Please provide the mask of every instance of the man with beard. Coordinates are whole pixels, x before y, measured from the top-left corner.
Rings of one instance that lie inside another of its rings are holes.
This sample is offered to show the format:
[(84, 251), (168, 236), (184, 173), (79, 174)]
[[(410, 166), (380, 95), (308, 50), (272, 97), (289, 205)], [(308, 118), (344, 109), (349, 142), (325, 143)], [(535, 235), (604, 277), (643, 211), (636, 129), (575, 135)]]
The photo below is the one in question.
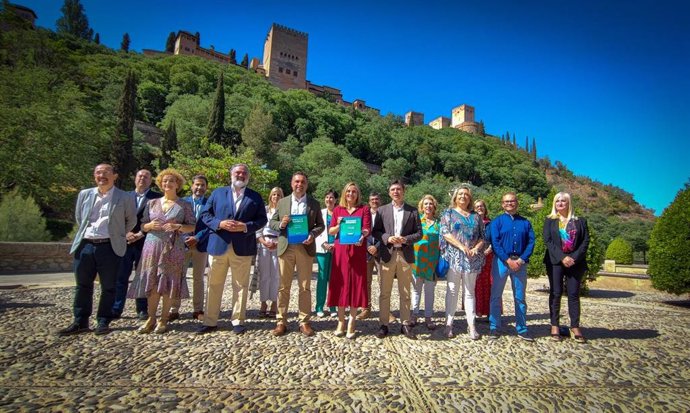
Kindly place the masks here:
[(260, 194), (246, 187), (250, 178), (249, 166), (245, 164), (234, 164), (230, 170), (231, 176), (231, 186), (221, 187), (213, 191), (201, 213), (200, 217), (203, 224), (197, 222), (196, 232), (202, 231), (204, 223), (209, 229), (209, 237), (198, 244), (197, 249), (211, 255), (211, 266), (208, 279), (207, 299), (202, 328), (196, 333), (203, 334), (217, 330), (217, 323), (220, 311), (222, 296), (228, 269), (232, 271), (233, 302), (232, 321), (234, 334), (242, 334), (247, 330), (244, 325), (249, 277), (252, 258), (256, 253), (256, 231), (266, 225), (267, 221), (265, 206)]

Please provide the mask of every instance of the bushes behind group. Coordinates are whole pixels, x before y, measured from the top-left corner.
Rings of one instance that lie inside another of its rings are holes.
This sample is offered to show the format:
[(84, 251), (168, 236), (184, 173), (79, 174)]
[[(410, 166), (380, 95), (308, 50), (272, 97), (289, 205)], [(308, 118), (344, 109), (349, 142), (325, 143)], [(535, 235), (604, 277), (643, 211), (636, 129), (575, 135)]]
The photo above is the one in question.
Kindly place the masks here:
[(631, 244), (627, 241), (621, 237), (617, 237), (611, 241), (606, 251), (606, 259), (616, 261), (617, 264), (627, 265), (631, 265), (633, 262), (633, 249)]
[(46, 221), (41, 212), (40, 208), (31, 196), (23, 197), (16, 188), (3, 197), (0, 203), (0, 241), (13, 242), (45, 242), (51, 239), (50, 233), (46, 229)]

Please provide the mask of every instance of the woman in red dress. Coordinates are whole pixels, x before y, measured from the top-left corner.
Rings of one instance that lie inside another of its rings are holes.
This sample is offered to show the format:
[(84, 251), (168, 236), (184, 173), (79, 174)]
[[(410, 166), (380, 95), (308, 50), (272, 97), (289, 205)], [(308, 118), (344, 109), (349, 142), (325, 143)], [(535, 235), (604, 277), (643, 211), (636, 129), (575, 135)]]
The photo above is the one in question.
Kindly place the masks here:
[[(485, 263), (476, 281), (475, 294), (476, 316), (481, 317), (488, 316), (490, 307), (490, 296), (492, 280), (491, 273), (493, 258), (492, 246), (490, 242), (485, 242), (487, 246), (484, 251), (485, 257)], [(479, 198), (474, 204), (474, 209), (483, 221), (486, 229), (485, 233), (490, 237), (490, 231), (488, 227), (490, 220), (485, 202)]]
[[(351, 339), (355, 337), (355, 323), (357, 308), (368, 308), (367, 283), (366, 238), (371, 230), (371, 214), (368, 206), (361, 204), (361, 192), (359, 188), (353, 181), (345, 185), (341, 195), (339, 205), (333, 209), (329, 234), (337, 236), (334, 243), (331, 277), (328, 288), (327, 306), (337, 306), (338, 316), (338, 325), (334, 335), (340, 337), (345, 336)], [(341, 244), (340, 229), (342, 219), (348, 217), (361, 217), (361, 235), (355, 244)], [(345, 333), (345, 309), (350, 306), (350, 318)]]

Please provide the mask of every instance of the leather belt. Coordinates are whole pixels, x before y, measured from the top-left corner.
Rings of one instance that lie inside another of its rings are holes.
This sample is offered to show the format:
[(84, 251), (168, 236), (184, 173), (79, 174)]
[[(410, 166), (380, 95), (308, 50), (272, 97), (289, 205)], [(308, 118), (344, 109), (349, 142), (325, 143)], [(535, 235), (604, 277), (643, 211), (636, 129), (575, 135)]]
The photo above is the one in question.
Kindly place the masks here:
[(106, 239), (83, 239), (83, 240), (85, 243), (94, 244), (94, 245), (110, 243), (110, 239), (108, 238), (104, 238)]

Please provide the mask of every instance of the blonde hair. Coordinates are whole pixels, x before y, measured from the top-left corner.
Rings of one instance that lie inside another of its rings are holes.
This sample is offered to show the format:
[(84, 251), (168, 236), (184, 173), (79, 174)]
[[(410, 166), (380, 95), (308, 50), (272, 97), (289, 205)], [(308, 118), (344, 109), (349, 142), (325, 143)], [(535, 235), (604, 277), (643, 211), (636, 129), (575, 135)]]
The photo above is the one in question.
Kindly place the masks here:
[(485, 212), (485, 213), (484, 217), (488, 219), (489, 217), (489, 211), (486, 205), (486, 202), (482, 199), (477, 199), (473, 204), (476, 212), (476, 205), (479, 204), (483, 205)]
[(272, 201), (272, 195), (276, 192), (279, 196), (279, 200), (283, 198), (284, 197), (284, 193), (281, 187), (275, 187), (271, 189), (271, 190), (268, 197), (268, 207), (271, 208), (276, 208), (277, 206), (277, 202), (276, 200), (276, 205), (271, 205)]
[(348, 182), (344, 187), (340, 197), (339, 204), (341, 206), (347, 208), (346, 192), (347, 190), (350, 186), (354, 186), (357, 190), (357, 199), (355, 203), (355, 207), (359, 205), (361, 201), (361, 191), (357, 184), (353, 182)]
[(462, 185), (458, 186), (453, 192), (450, 203), (450, 208), (453, 208), (457, 206), (456, 203), (456, 199), (459, 193), (462, 189), (466, 189), (468, 191), (469, 197), (468, 209), (473, 211), (474, 206), (471, 188), (467, 185)]
[(558, 198), (564, 198), (568, 203), (568, 210), (567, 219), (577, 219), (573, 212), (573, 207), (571, 198), (570, 194), (564, 192), (560, 192), (555, 195), (553, 199), (551, 213), (547, 216), (552, 219), (558, 219), (559, 215), (556, 209), (555, 205)]
[(158, 173), (156, 179), (156, 183), (159, 188), (163, 190), (162, 186), (162, 182), (163, 178), (169, 175), (174, 176), (177, 182), (178, 186), (177, 192), (181, 191), (184, 185), (185, 181), (184, 177), (174, 168), (167, 168)]
[(431, 200), (434, 210), (433, 215), (435, 216), (438, 210), (438, 203), (434, 196), (429, 194), (425, 194), (421, 199), (418, 204), (418, 212), (423, 215), (423, 205), (425, 200)]

